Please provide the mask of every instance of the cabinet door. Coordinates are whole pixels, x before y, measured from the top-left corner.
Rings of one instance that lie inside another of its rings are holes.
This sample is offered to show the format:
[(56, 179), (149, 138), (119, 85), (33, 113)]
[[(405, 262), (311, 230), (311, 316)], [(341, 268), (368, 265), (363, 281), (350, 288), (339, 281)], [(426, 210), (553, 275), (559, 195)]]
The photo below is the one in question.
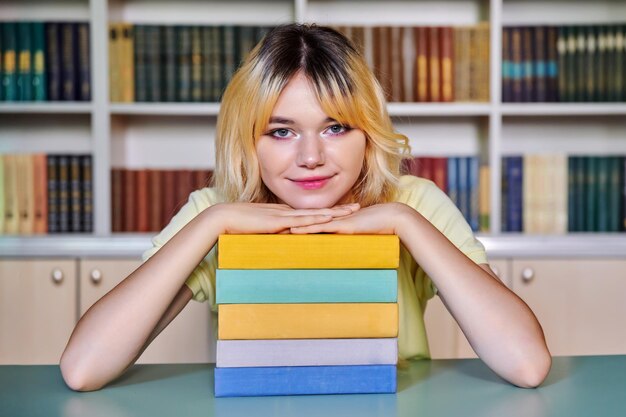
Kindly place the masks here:
[[(432, 359), (449, 358), (459, 358), (476, 357), (460, 328), (439, 297), (437, 296), (428, 301), (425, 317), (425, 321), (431, 355)], [(503, 259), (490, 261), (491, 269), (497, 270), (500, 277), (505, 283), (508, 283), (508, 261)]]
[(513, 261), (513, 289), (529, 306), (534, 312), (543, 328), (550, 351), (554, 356), (575, 355), (626, 354), (626, 334), (623, 323), (626, 316), (626, 260), (595, 259), (561, 260), (530, 259)]
[(77, 314), (76, 299), (76, 260), (8, 260), (0, 260), (0, 364), (58, 364), (63, 351), (75, 324)]
[[(138, 360), (137, 363), (204, 363), (214, 361), (214, 344), (210, 324), (210, 315), (208, 303), (199, 303), (192, 300), (183, 310), (157, 337)], [(81, 261), (80, 274), (81, 285), (80, 294), (80, 315), (84, 314), (88, 308), (141, 265), (141, 261), (133, 259), (87, 259)]]

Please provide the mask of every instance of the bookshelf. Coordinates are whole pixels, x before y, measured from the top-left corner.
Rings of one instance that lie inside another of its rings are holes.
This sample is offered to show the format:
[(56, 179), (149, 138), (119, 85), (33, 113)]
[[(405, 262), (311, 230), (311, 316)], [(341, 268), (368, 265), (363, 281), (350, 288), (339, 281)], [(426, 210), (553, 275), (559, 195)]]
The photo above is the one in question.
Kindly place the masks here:
[[(0, 3), (0, 20), (88, 21), (90, 25), (92, 102), (0, 103), (0, 149), (4, 152), (84, 152), (93, 154), (94, 232), (91, 236), (0, 237), (1, 253), (51, 255), (80, 243), (97, 254), (107, 254), (107, 245), (136, 250), (141, 242), (148, 246), (150, 234), (111, 234), (111, 204), (110, 169), (114, 167), (137, 168), (212, 168), (214, 164), (213, 136), (220, 103), (108, 103), (108, 23), (123, 21), (136, 24), (233, 24), (270, 25), (296, 21), (335, 25), (462, 25), (490, 22), (490, 102), (483, 103), (390, 103), (388, 108), (398, 130), (410, 137), (414, 154), (425, 156), (460, 156), (479, 155), (490, 165), (490, 232), (479, 236), (495, 251), (500, 243), (512, 257), (517, 244), (521, 255), (533, 244), (552, 242), (558, 248), (579, 247), (578, 253), (596, 253), (596, 245), (606, 243), (621, 251), (626, 241), (626, 235), (610, 236), (592, 233), (557, 236), (532, 236), (500, 232), (501, 184), (501, 160), (503, 156), (551, 150), (575, 153), (626, 155), (626, 103), (501, 103), (501, 33), (504, 25), (566, 24), (626, 22), (626, 3), (618, 0), (603, 0), (599, 2), (554, 0), (420, 0), (370, 1), (332, 0), (215, 1), (186, 0), (174, 2), (163, 0), (64, 0), (53, 2), (42, 0), (8, 0)], [(555, 254), (566, 255), (565, 250), (555, 249)]]

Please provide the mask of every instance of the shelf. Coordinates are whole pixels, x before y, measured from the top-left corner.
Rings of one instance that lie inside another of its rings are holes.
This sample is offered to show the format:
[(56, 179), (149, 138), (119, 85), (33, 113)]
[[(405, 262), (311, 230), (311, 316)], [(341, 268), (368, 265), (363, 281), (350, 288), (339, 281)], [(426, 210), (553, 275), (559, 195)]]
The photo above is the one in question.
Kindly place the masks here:
[(487, 103), (456, 103), (388, 103), (388, 111), (391, 116), (479, 116), (488, 116), (491, 111), (491, 105)]
[(609, 115), (626, 115), (626, 103), (526, 103), (522, 104), (514, 103), (505, 103), (500, 105), (500, 111), (502, 115), (507, 116), (565, 116), (569, 115), (574, 116), (592, 116), (596, 115), (600, 116)]
[[(600, 258), (626, 258), (626, 234), (577, 233), (568, 235), (549, 236), (512, 234), (490, 235), (476, 235), (484, 245), (490, 259), (507, 258), (583, 258), (587, 257)], [(130, 233), (104, 237), (85, 235), (55, 235), (34, 237), (0, 236), (0, 251), (3, 257), (61, 257), (65, 258), (88, 257), (102, 258), (111, 257), (139, 258), (144, 251), (152, 246), (151, 239), (156, 233)]]
[(45, 114), (88, 114), (92, 112), (93, 106), (91, 102), (26, 102), (22, 103), (18, 102), (0, 102), (0, 113), (9, 114), (29, 113), (34, 114), (38, 113)]
[(220, 107), (219, 103), (123, 103), (125, 104), (116, 103), (109, 105), (110, 113), (116, 115), (161, 115), (165, 116), (172, 115), (182, 115), (217, 116)]

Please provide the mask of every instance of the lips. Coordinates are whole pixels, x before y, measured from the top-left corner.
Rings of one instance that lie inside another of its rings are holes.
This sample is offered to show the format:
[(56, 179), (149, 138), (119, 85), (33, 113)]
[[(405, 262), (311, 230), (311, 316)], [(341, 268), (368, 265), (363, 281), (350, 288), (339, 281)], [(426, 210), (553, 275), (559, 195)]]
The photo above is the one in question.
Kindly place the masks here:
[(304, 189), (308, 190), (312, 190), (319, 189), (325, 186), (328, 182), (333, 176), (315, 176), (313, 177), (309, 177), (297, 179), (292, 179), (291, 181), (298, 186)]

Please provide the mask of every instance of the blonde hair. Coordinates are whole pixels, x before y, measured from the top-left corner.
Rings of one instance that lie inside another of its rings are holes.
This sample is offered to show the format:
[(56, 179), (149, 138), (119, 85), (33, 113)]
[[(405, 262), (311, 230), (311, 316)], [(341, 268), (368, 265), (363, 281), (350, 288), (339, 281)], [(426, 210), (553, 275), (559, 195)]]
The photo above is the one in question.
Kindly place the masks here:
[(323, 111), (338, 122), (362, 130), (366, 137), (365, 159), (362, 170), (352, 190), (353, 200), (364, 206), (393, 201), (398, 190), (401, 159), (411, 156), (407, 136), (395, 132), (386, 108), (384, 92), (361, 54), (346, 37), (331, 28), (309, 24), (295, 24), (277, 26), (251, 51), (224, 91), (216, 129), (216, 167), (213, 178), (214, 186), (227, 202), (276, 202), (276, 198), (262, 182), (254, 142), (262, 135), (268, 124), (274, 107), (283, 88), (296, 73), (301, 72), (310, 80)]

